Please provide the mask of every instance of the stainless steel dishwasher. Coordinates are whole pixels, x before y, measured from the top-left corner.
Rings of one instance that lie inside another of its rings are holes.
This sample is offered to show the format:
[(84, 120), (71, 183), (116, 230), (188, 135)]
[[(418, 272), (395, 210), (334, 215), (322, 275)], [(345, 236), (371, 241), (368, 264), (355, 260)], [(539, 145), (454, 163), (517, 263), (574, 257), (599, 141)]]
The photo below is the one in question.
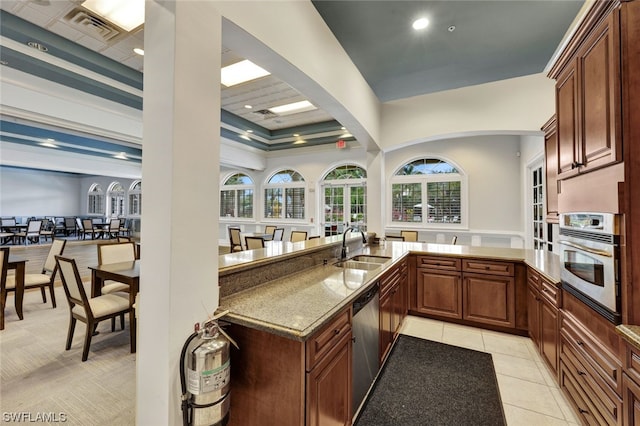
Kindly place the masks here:
[(377, 283), (353, 303), (353, 318), (352, 323), (353, 343), (353, 414), (357, 413), (379, 370), (379, 284)]

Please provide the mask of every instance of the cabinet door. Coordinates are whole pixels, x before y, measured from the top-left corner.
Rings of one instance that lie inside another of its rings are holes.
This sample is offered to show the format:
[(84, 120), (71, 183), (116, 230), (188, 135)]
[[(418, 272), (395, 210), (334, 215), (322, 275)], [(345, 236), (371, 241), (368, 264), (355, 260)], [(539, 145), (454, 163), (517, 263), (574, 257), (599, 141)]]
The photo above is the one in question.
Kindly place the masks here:
[(515, 304), (514, 277), (509, 277), (474, 274), (463, 274), (463, 294), (464, 308), (463, 306), (464, 319), (481, 323), (511, 327), (515, 327)]
[(640, 386), (637, 384), (625, 374), (623, 374), (623, 392), (624, 422), (623, 424), (631, 426), (640, 426)]
[(307, 425), (316, 426), (334, 425), (339, 426), (351, 425), (352, 377), (352, 350), (351, 333), (346, 333), (340, 341), (314, 369), (307, 374)]
[(403, 300), (404, 296), (403, 285), (399, 282), (391, 291), (392, 302), (393, 306), (393, 311), (391, 327), (393, 331), (395, 337), (399, 331), (403, 316), (404, 312), (404, 307), (406, 304)]
[(573, 175), (577, 173), (576, 165), (578, 140), (578, 127), (577, 90), (578, 86), (577, 81), (575, 61), (567, 65), (568, 67), (558, 79), (556, 86), (556, 103), (557, 125), (558, 149), (557, 151), (558, 177), (563, 178)]
[(394, 301), (390, 291), (380, 296), (380, 308), (379, 312), (380, 330), (380, 363), (381, 365), (391, 347), (393, 341), (394, 331), (392, 328), (392, 324), (394, 313)]
[(542, 128), (545, 133), (545, 172), (546, 194), (546, 202), (547, 222), (558, 223), (558, 183), (557, 179), (558, 169), (558, 148), (556, 122), (555, 117)]
[(462, 319), (462, 291), (460, 274), (453, 272), (441, 272), (419, 268), (417, 272), (417, 295), (416, 299), (417, 303), (417, 311), (423, 313), (458, 319)]
[(580, 123), (582, 124), (580, 154), (578, 162), (583, 163), (579, 171), (584, 172), (616, 162), (621, 160), (620, 119), (620, 61), (619, 10), (614, 10), (591, 34), (584, 44), (578, 55), (580, 74), (580, 93), (582, 97), (580, 104), (581, 114)]
[(527, 291), (528, 295), (527, 311), (528, 319), (528, 329), (529, 335), (535, 345), (538, 347), (540, 343), (540, 299), (537, 291), (533, 289), (529, 286)]
[(558, 309), (554, 306), (550, 304), (543, 299), (542, 298), (539, 304), (540, 309), (539, 313), (540, 327), (540, 350), (541, 354), (554, 373), (557, 373), (558, 363), (559, 328), (558, 319)]

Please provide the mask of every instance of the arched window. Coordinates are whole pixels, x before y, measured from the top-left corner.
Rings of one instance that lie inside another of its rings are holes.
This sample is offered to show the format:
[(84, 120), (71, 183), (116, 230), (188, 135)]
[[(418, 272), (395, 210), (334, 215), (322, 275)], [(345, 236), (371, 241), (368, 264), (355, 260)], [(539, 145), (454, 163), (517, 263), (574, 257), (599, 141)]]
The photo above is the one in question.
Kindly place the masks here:
[(304, 179), (298, 172), (288, 169), (277, 171), (272, 175), (265, 186), (264, 211), (265, 218), (282, 219), (305, 219), (305, 183)]
[(391, 222), (396, 222), (424, 224), (430, 226), (457, 225), (466, 224), (467, 220), (465, 216), (466, 208), (466, 180), (463, 174), (454, 166), (448, 162), (435, 158), (422, 158), (410, 162), (399, 168), (391, 179)]
[(140, 216), (141, 214), (142, 206), (141, 181), (138, 180), (133, 182), (130, 187), (128, 197), (129, 195), (129, 216)]
[(335, 168), (328, 172), (322, 182), (322, 186), (324, 213), (324, 222), (325, 236), (335, 235), (343, 232), (347, 225), (356, 225), (366, 232), (366, 171), (359, 166), (352, 164), (346, 164)]
[(96, 214), (103, 215), (105, 212), (105, 208), (104, 204), (105, 200), (103, 191), (100, 185), (94, 182), (91, 186), (88, 192), (88, 214)]
[(253, 180), (247, 175), (241, 173), (237, 173), (232, 175), (224, 181), (223, 186), (220, 192), (220, 217), (245, 218), (254, 218), (253, 212), (254, 192), (255, 186)]
[(124, 209), (125, 191), (122, 185), (118, 182), (114, 182), (110, 184), (107, 195), (108, 195), (108, 211), (110, 217), (119, 217), (124, 216)]

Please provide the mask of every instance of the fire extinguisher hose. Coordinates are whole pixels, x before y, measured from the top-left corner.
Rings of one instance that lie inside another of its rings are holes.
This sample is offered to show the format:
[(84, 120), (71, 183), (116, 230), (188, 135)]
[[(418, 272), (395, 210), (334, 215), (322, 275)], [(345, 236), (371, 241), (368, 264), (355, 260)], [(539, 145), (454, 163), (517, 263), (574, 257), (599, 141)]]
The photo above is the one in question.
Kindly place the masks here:
[(182, 396), (181, 406), (182, 412), (183, 422), (183, 426), (187, 426), (190, 424), (189, 417), (189, 407), (188, 396), (186, 387), (185, 368), (185, 358), (188, 346), (194, 339), (198, 337), (199, 333), (195, 332), (185, 341), (182, 349), (180, 359), (180, 377)]

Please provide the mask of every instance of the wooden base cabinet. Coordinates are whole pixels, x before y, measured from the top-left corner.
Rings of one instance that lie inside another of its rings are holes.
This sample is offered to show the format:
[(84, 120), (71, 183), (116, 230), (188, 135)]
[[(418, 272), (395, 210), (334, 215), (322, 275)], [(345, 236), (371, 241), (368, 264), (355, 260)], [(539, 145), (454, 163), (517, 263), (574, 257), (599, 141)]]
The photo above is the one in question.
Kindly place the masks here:
[(416, 305), (413, 309), (421, 313), (435, 315), (447, 318), (462, 319), (462, 280), (460, 271), (461, 259), (429, 256), (418, 256), (417, 262), (416, 285)]
[(352, 425), (352, 358), (351, 305), (303, 343), (264, 331), (232, 324), (228, 332), (237, 341), (240, 350), (232, 349), (231, 358), (231, 389), (230, 426), (241, 426), (258, 425), (262, 426), (339, 425)]
[(468, 259), (464, 259), (462, 263), (463, 277), (463, 319), (478, 323), (515, 328), (515, 285), (514, 274), (515, 268), (513, 263)]
[(624, 424), (631, 426), (640, 426), (640, 386), (627, 375), (623, 373), (623, 384)]
[(555, 285), (544, 278), (538, 272), (533, 269), (529, 268), (527, 273), (528, 289), (528, 309), (529, 335), (547, 364), (553, 372), (557, 374), (558, 370), (559, 354), (558, 348), (559, 344), (559, 319), (558, 308), (560, 304), (561, 291)]
[(380, 281), (380, 311), (379, 315), (380, 327), (380, 351), (379, 353), (380, 363), (381, 365), (389, 352), (399, 332), (400, 326), (408, 311), (408, 279), (407, 262), (405, 259), (396, 267), (382, 277)]

